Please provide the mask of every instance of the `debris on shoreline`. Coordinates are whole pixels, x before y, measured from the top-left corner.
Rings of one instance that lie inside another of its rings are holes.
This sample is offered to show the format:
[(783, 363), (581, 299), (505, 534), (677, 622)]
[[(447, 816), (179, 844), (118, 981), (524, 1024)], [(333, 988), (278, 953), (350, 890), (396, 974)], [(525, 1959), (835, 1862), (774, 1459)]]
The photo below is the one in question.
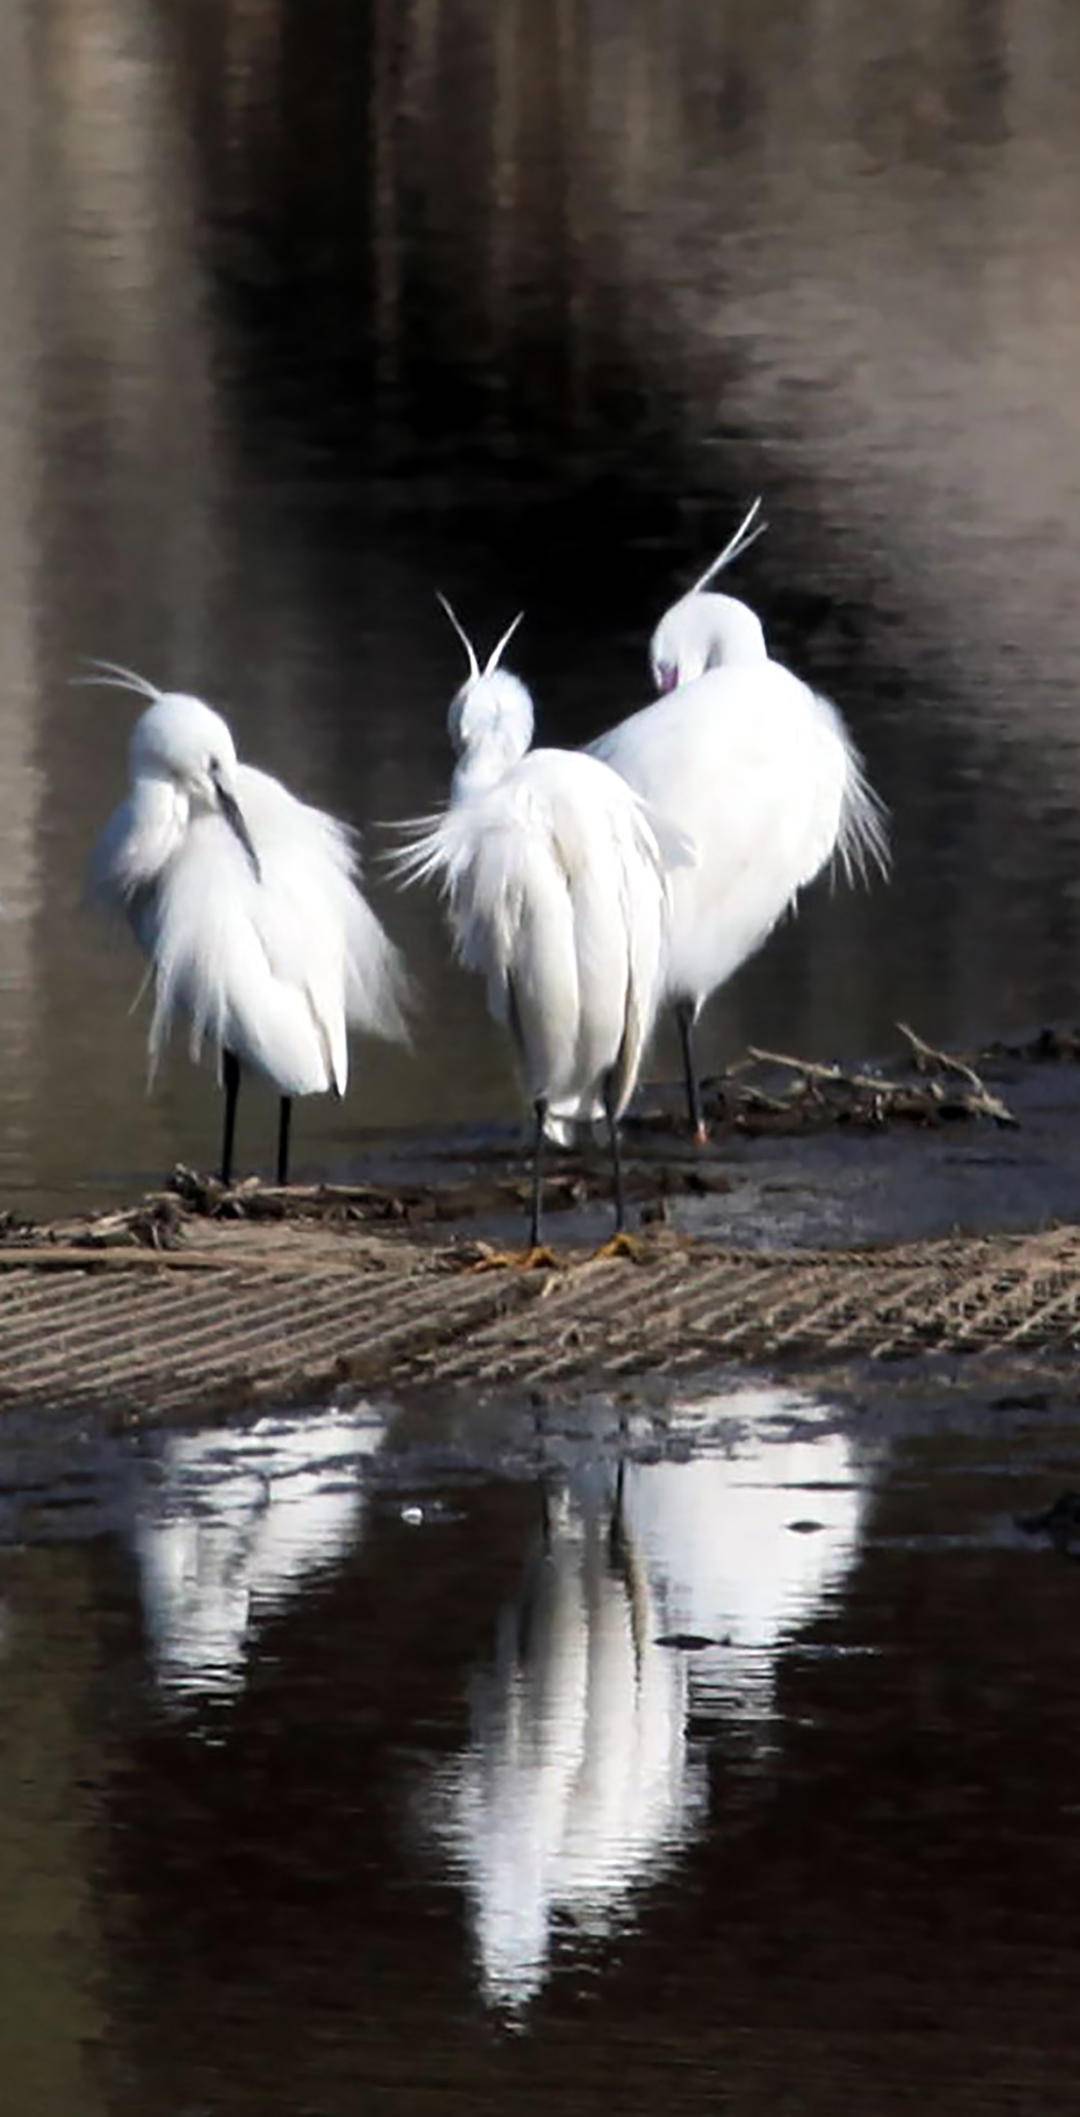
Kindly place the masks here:
[[(846, 1126), (875, 1131), (893, 1123), (921, 1127), (982, 1118), (1001, 1128), (1020, 1124), (1000, 1094), (989, 1088), (970, 1059), (935, 1049), (904, 1023), (896, 1024), (907, 1047), (894, 1061), (878, 1066), (854, 1069), (753, 1047), (721, 1075), (703, 1082), (703, 1101), (707, 1119), (713, 1127), (729, 1126), (744, 1135), (794, 1134)], [(646, 1109), (625, 1121), (637, 1133), (659, 1124), (673, 1131), (680, 1126), (675, 1117)]]
[[(902, 1023), (906, 1052), (887, 1066), (847, 1067), (753, 1047), (720, 1078), (703, 1084), (713, 1140), (704, 1150), (689, 1143), (680, 1101), (673, 1093), (641, 1096), (626, 1121), (626, 1192), (646, 1225), (664, 1224), (682, 1202), (724, 1198), (734, 1183), (724, 1164), (725, 1139), (807, 1137), (831, 1131), (900, 1132), (982, 1120), (999, 1129), (1016, 1127), (1020, 1121), (969, 1058), (936, 1050)], [(164, 1257), (182, 1250), (196, 1228), (227, 1225), (316, 1227), (330, 1233), (365, 1230), (390, 1242), (406, 1234), (433, 1244), (478, 1224), (524, 1213), (531, 1181), (525, 1145), (506, 1140), (489, 1142), (466, 1157), (442, 1143), (408, 1163), (384, 1157), (377, 1181), (277, 1185), (252, 1177), (225, 1187), (217, 1178), (178, 1164), (161, 1188), (125, 1207), (39, 1224), (11, 1212), (0, 1218), (0, 1258), (11, 1264), (23, 1248), (142, 1249)], [(544, 1174), (544, 1211), (568, 1215), (610, 1199), (610, 1173), (587, 1139), (575, 1151), (551, 1152)], [(1039, 1047), (1049, 1051), (1051, 1032), (1043, 1032)]]
[[(201, 1408), (305, 1401), (373, 1387), (563, 1387), (576, 1377), (691, 1372), (710, 1362), (828, 1362), (966, 1353), (1073, 1356), (1080, 1341), (1080, 1232), (1072, 1224), (1076, 1091), (1063, 1077), (1049, 1104), (1030, 1094), (1032, 1071), (1009, 1059), (988, 1087), (981, 1058), (938, 1051), (906, 1027), (904, 1056), (890, 1066), (840, 1067), (755, 1048), (720, 1082), (711, 1148), (690, 1144), (673, 1087), (627, 1126), (626, 1181), (641, 1225), (631, 1266), (608, 1245), (610, 1176), (598, 1155), (552, 1155), (544, 1177), (557, 1251), (540, 1269), (514, 1269), (529, 1181), (527, 1149), (508, 1133), (397, 1141), (372, 1153), (368, 1182), (276, 1186), (254, 1178), (229, 1186), (181, 1165), (160, 1188), (129, 1205), (37, 1223), (9, 1212), (0, 1222), (0, 1404), (99, 1408), (112, 1417), (185, 1416)], [(1002, 1091), (1005, 1081), (1027, 1128), (1017, 1139)]]
[(1026, 1063), (1080, 1063), (1080, 1027), (1065, 1029), (1045, 1026), (1022, 1044), (997, 1039), (981, 1049), (978, 1056), (982, 1062), (1020, 1061)]

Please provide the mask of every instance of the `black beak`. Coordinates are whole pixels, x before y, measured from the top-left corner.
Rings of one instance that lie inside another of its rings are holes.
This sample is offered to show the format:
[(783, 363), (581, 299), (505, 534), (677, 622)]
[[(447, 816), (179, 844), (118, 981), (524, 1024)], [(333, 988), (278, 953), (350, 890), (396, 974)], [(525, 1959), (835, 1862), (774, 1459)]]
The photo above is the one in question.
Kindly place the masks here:
[(221, 813), (244, 849), (250, 861), (256, 880), (261, 882), (261, 870), (258, 857), (239, 806), (234, 796), (217, 781), (216, 786), (218, 803)]

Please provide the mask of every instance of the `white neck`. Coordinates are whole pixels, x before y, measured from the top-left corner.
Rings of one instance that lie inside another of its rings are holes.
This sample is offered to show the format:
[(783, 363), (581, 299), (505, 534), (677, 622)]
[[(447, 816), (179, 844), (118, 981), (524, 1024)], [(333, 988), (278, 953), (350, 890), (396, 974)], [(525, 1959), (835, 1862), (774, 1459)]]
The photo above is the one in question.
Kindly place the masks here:
[(451, 783), (451, 801), (456, 802), (485, 792), (502, 780), (526, 753), (527, 744), (522, 742), (518, 731), (501, 728), (486, 731), (482, 737), (462, 751), (453, 773)]

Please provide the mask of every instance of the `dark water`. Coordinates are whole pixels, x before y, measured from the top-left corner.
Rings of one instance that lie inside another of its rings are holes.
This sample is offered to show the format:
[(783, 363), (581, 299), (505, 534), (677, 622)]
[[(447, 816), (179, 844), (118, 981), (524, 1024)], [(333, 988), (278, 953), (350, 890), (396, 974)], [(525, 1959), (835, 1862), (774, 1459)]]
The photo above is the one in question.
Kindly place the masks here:
[[(1080, 518), (1080, 334), (1074, 295), (1080, 21), (1072, 0), (924, 0), (897, 12), (846, 0), (768, 8), (678, 0), (474, 8), (459, 0), (16, 0), (4, 11), (0, 380), (0, 903), (0, 1170), (5, 1194), (39, 1206), (155, 1180), (176, 1156), (207, 1162), (218, 1126), (210, 1088), (179, 1052), (152, 1100), (143, 1098), (143, 1021), (127, 1017), (140, 972), (126, 941), (111, 947), (79, 904), (85, 854), (122, 786), (131, 701), (67, 687), (81, 655), (101, 653), (210, 696), (230, 713), (245, 752), (364, 826), (432, 806), (446, 783), (445, 706), (461, 670), (431, 589), (442, 584), (485, 639), (525, 604), (518, 666), (535, 685), (545, 736), (577, 742), (645, 698), (644, 644), (655, 616), (760, 488), (774, 527), (739, 574), (777, 649), (842, 702), (896, 819), (897, 879), (868, 898), (818, 895), (713, 1010), (707, 1061), (754, 1039), (823, 1054), (882, 1049), (899, 1014), (939, 1041), (1070, 1012), (1077, 947), (1076, 521)], [(305, 1107), (296, 1140), (300, 1164), (344, 1174), (363, 1155), (362, 1130), (505, 1115), (515, 1104), (505, 1056), (472, 985), (450, 971), (436, 911), (376, 891), (426, 990), (428, 1011), (416, 1061), (363, 1053), (347, 1107)], [(269, 1160), (270, 1107), (254, 1099), (242, 1157)]]
[[(526, 605), (519, 658), (550, 738), (581, 741), (643, 698), (650, 624), (760, 489), (773, 526), (739, 575), (778, 651), (840, 700), (896, 818), (892, 890), (813, 899), (713, 1010), (707, 1062), (751, 1040), (824, 1055), (882, 1049), (901, 1015), (938, 1043), (1072, 1013), (1078, 936), (1080, 340), (1076, 294), (1080, 17), (1072, 0), (789, 0), (783, 8), (676, 0), (498, 0), (11, 0), (0, 18), (0, 1203), (99, 1201), (213, 1149), (212, 1084), (178, 1056), (146, 1100), (134, 954), (104, 937), (79, 903), (86, 852), (122, 787), (130, 701), (68, 687), (81, 655), (104, 654), (209, 696), (230, 714), (245, 753), (364, 826), (431, 807), (446, 784), (445, 706), (461, 672), (431, 590), (442, 585), (484, 638)], [(350, 2117), (357, 2110), (1027, 2111), (1080, 2101), (1077, 1568), (1018, 1532), (1013, 1517), (1079, 1482), (1076, 1409), (1039, 1390), (981, 1409), (947, 1378), (903, 1400), (878, 1381), (855, 1406), (763, 1384), (571, 1413), (426, 1404), (191, 1434), (0, 1433), (0, 2079), (17, 2117)], [(505, 1056), (473, 987), (450, 971), (436, 911), (373, 885), (428, 994), (415, 1058), (361, 1053), (349, 1102), (297, 1116), (298, 1164), (343, 1174), (363, 1161), (365, 1131), (504, 1117), (515, 1105)], [(253, 1096), (242, 1154), (267, 1160), (270, 1104)]]
[(983, 1407), (945, 1376), (921, 1388), (877, 1382), (850, 1402), (751, 1380), (568, 1410), (381, 1406), (188, 1433), (0, 1435), (0, 1886), (4, 2106), (30, 2117), (136, 2112), (350, 2116), (354, 2111), (604, 2109), (995, 2112), (1073, 2107), (1080, 2087), (1077, 1748), (1080, 1732), (1076, 1565), (1015, 1525), (1076, 1478), (1080, 1428), (1051, 1392), (1019, 1391)]

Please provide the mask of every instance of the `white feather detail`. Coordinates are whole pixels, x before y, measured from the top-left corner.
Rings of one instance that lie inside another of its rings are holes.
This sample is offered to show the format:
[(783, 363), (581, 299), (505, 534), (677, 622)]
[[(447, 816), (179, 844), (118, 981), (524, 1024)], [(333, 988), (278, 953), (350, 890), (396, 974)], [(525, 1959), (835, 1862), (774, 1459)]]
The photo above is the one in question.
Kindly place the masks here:
[(892, 856), (889, 838), (889, 811), (868, 780), (861, 755), (847, 736), (841, 724), (847, 755), (847, 768), (834, 859), (835, 866), (849, 885), (859, 882), (869, 886), (876, 874), (883, 880), (890, 879)]
[[(608, 768), (585, 756), (543, 749), (530, 752), (493, 786), (453, 801), (441, 817), (416, 824), (411, 845), (391, 857), (403, 881), (437, 881), (446, 899), (457, 955), (464, 965), (484, 976), (490, 1012), (512, 1031), (528, 1100), (545, 1104), (552, 1132), (601, 1117), (608, 1081), (616, 1116), (632, 1092), (656, 1011), (668, 911), (667, 867), (649, 811)], [(681, 833), (666, 832), (669, 857), (694, 857)]]
[(848, 880), (888, 867), (887, 813), (870, 787), (838, 710), (779, 664), (767, 659), (759, 665), (712, 668), (626, 719), (591, 745), (591, 754), (609, 763), (653, 807), (678, 819), (700, 850), (696, 866), (673, 873), (671, 933), (665, 972), (666, 997), (699, 1005), (760, 946), (802, 889), (833, 859)]
[(193, 1056), (209, 1041), (265, 1075), (283, 1095), (344, 1090), (348, 1079), (347, 1027), (405, 1042), (408, 983), (400, 957), (360, 892), (356, 843), (349, 831), (330, 816), (297, 800), (279, 781), (250, 766), (237, 766), (234, 779), (236, 798), (258, 857), (259, 874), (225, 818), (214, 810), (192, 811), (182, 791), (168, 778), (141, 777), (107, 826), (94, 857), (90, 879), (100, 896), (125, 912), (154, 967), (154, 1009), (148, 1041), (152, 1075), (178, 1012), (188, 1017)]

